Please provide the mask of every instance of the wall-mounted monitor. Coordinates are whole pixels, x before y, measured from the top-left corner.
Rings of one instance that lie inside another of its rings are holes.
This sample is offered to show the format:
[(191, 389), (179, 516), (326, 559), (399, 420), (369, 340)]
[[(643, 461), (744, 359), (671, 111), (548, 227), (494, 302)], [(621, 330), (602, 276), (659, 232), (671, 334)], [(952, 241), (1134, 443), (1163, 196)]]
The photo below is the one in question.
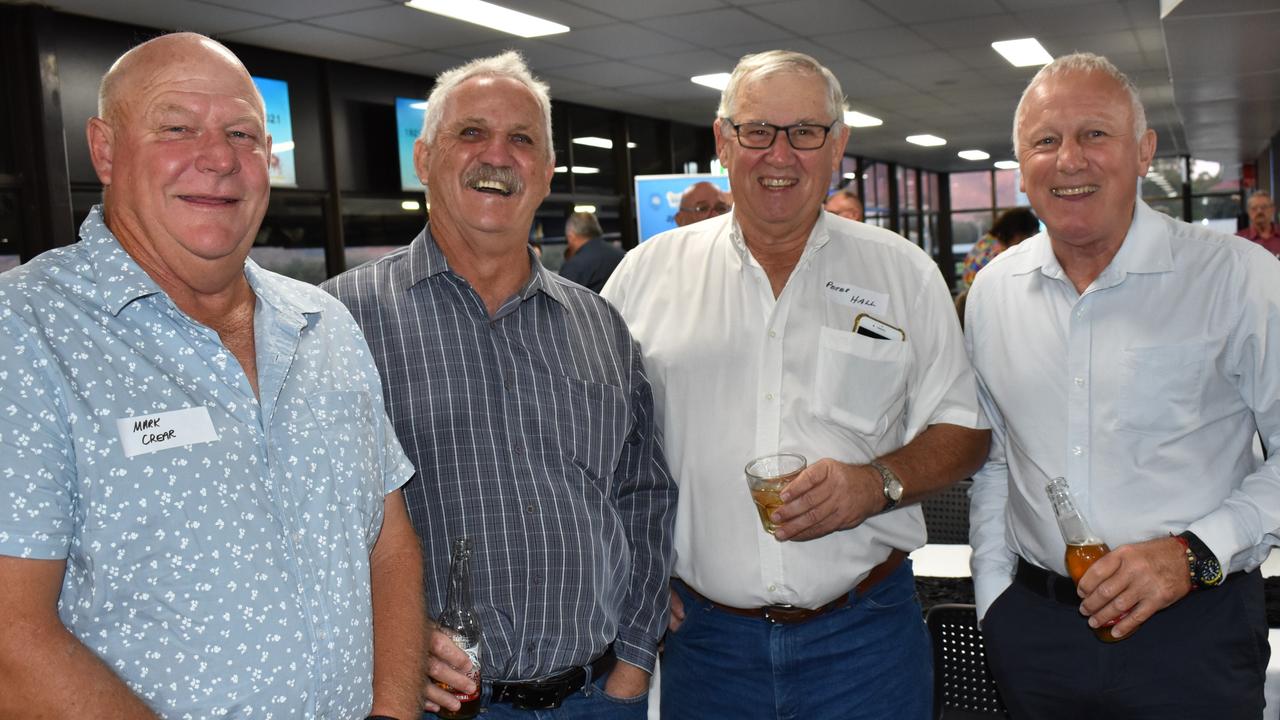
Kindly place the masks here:
[(294, 142), (287, 81), (258, 77), (252, 77), (253, 81), (261, 94), (265, 103), (267, 132), (272, 136), (272, 148), (270, 162), (270, 184), (274, 187), (283, 187), (296, 188), (297, 184), (295, 167)]
[(668, 175), (636, 175), (635, 182), (636, 214), (639, 240), (642, 242), (657, 234), (676, 227), (675, 216), (679, 209), (681, 196), (688, 187), (698, 182), (711, 182), (725, 191), (729, 191), (729, 179), (727, 175), (704, 174), (672, 174)]
[(396, 102), (396, 116), (400, 174), (402, 190), (406, 192), (423, 192), (426, 188), (418, 178), (414, 162), (414, 144), (421, 131), (427, 104), (425, 100), (397, 97)]

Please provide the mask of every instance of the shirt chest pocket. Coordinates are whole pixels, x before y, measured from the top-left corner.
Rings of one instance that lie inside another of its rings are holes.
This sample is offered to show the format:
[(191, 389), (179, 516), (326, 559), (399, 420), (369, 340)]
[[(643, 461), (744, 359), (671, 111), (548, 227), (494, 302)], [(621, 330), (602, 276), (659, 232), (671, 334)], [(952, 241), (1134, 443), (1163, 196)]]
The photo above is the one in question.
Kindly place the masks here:
[(876, 339), (824, 326), (819, 333), (813, 394), (813, 406), (815, 415), (864, 435), (878, 436), (884, 433), (891, 419), (900, 415), (905, 404), (906, 369), (909, 355), (906, 341)]
[(560, 426), (561, 436), (573, 439), (569, 448), (572, 464), (587, 474), (592, 481), (604, 489), (609, 487), (630, 424), (626, 396), (620, 388), (611, 385), (565, 377), (562, 386), (569, 410), (568, 427)]
[(1163, 434), (1193, 426), (1197, 417), (1207, 349), (1206, 343), (1186, 345), (1133, 348), (1124, 351), (1120, 358), (1120, 383), (1116, 414), (1118, 429), (1147, 434)]
[(310, 395), (306, 400), (320, 441), (316, 450), (316, 469), (322, 476), (309, 479), (323, 494), (326, 503), (331, 502), (358, 512), (366, 519), (376, 519), (382, 507), (382, 472), (375, 425), (375, 418), (369, 393), (365, 391), (335, 391)]

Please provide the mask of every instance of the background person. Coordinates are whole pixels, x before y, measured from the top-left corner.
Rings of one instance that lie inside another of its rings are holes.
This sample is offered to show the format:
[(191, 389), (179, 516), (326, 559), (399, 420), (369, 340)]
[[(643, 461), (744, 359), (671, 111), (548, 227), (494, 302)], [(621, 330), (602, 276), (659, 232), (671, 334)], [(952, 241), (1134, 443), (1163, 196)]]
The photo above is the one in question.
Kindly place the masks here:
[(832, 193), (827, 199), (824, 205), (826, 211), (847, 219), (861, 222), (864, 218), (864, 211), (863, 204), (857, 194), (847, 188), (841, 188)]
[(603, 232), (594, 212), (574, 212), (567, 221), (565, 231), (567, 243), (566, 260), (560, 271), (560, 276), (598, 293), (624, 255), (622, 251), (602, 238)]
[(678, 212), (675, 216), (676, 225), (680, 227), (721, 215), (729, 211), (732, 206), (731, 196), (721, 191), (716, 184), (706, 181), (700, 181), (689, 186), (682, 195)]
[(1247, 205), (1247, 212), (1249, 219), (1249, 226), (1237, 234), (1261, 245), (1275, 256), (1280, 257), (1280, 231), (1275, 224), (1275, 205), (1270, 195), (1264, 191), (1255, 191), (1249, 198)]

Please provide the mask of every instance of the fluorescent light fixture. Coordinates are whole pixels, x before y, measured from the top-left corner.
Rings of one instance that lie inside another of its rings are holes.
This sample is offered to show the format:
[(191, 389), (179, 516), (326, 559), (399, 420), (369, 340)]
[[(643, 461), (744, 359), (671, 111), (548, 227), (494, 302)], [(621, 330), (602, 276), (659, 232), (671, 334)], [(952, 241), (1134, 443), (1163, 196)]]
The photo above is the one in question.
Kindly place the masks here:
[(415, 200), (406, 200), (401, 203), (402, 209), (409, 212), (415, 212), (421, 210), (421, 204)]
[(922, 134), (909, 136), (905, 138), (907, 142), (922, 146), (929, 147), (945, 145), (946, 141), (943, 138), (928, 134)]
[(1054, 59), (1035, 38), (1024, 38), (1012, 40), (992, 42), (991, 46), (1008, 61), (1016, 67), (1039, 66), (1049, 64)]
[(1019, 169), (1019, 162), (1012, 160), (1003, 160), (994, 162), (994, 167), (998, 169), (1006, 170)]
[[(598, 168), (586, 166), (573, 166), (572, 171), (575, 174), (597, 174), (600, 172)], [(562, 173), (570, 171), (566, 166), (559, 166), (554, 168), (555, 173)]]
[(873, 127), (883, 125), (883, 120), (879, 118), (856, 111), (846, 111), (843, 117), (845, 125), (852, 127)]
[(425, 100), (423, 101), (411, 104), (409, 107), (415, 110), (420, 110), (425, 111), (427, 108), (427, 103)]
[(526, 38), (537, 37), (568, 32), (570, 27), (479, 0), (410, 0), (405, 3), (408, 7), (460, 20)]
[(846, 172), (848, 173), (843, 173), (842, 177), (845, 179), (856, 179), (857, 176), (856, 173), (850, 172)]
[[(574, 138), (572, 142), (582, 145), (605, 149), (613, 149), (613, 144), (612, 140), (606, 138), (591, 136)], [(635, 148), (636, 144), (632, 141), (627, 143), (628, 148)]]
[(583, 205), (574, 205), (574, 212), (595, 213), (598, 208), (594, 205), (585, 204)]
[(714, 89), (718, 91), (723, 91), (727, 86), (730, 77), (730, 73), (716, 73), (696, 76), (689, 78), (693, 83)]
[(293, 151), (295, 148), (295, 143), (292, 141), (285, 141), (287, 142), (275, 143), (271, 147), (272, 153), (281, 154)]
[(989, 159), (990, 155), (986, 152), (981, 150), (973, 149), (960, 151), (956, 154), (961, 158), (972, 161), (976, 161)]

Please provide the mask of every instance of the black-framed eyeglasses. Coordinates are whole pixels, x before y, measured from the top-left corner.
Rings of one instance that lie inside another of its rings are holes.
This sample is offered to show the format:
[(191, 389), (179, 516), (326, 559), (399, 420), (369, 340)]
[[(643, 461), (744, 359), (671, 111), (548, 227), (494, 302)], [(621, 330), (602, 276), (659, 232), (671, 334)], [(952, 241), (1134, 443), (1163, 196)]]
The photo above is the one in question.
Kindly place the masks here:
[(748, 149), (768, 149), (773, 145), (779, 132), (785, 132), (791, 147), (798, 150), (814, 150), (823, 147), (829, 133), (835, 127), (836, 121), (827, 126), (807, 123), (801, 123), (785, 126), (781, 126), (763, 122), (755, 122), (736, 124), (730, 119), (725, 119), (734, 130), (740, 145)]
[(716, 216), (724, 214), (730, 210), (731, 206), (722, 202), (718, 202), (713, 204), (702, 203), (691, 207), (680, 206), (680, 211), (698, 214), (704, 214), (711, 213)]

